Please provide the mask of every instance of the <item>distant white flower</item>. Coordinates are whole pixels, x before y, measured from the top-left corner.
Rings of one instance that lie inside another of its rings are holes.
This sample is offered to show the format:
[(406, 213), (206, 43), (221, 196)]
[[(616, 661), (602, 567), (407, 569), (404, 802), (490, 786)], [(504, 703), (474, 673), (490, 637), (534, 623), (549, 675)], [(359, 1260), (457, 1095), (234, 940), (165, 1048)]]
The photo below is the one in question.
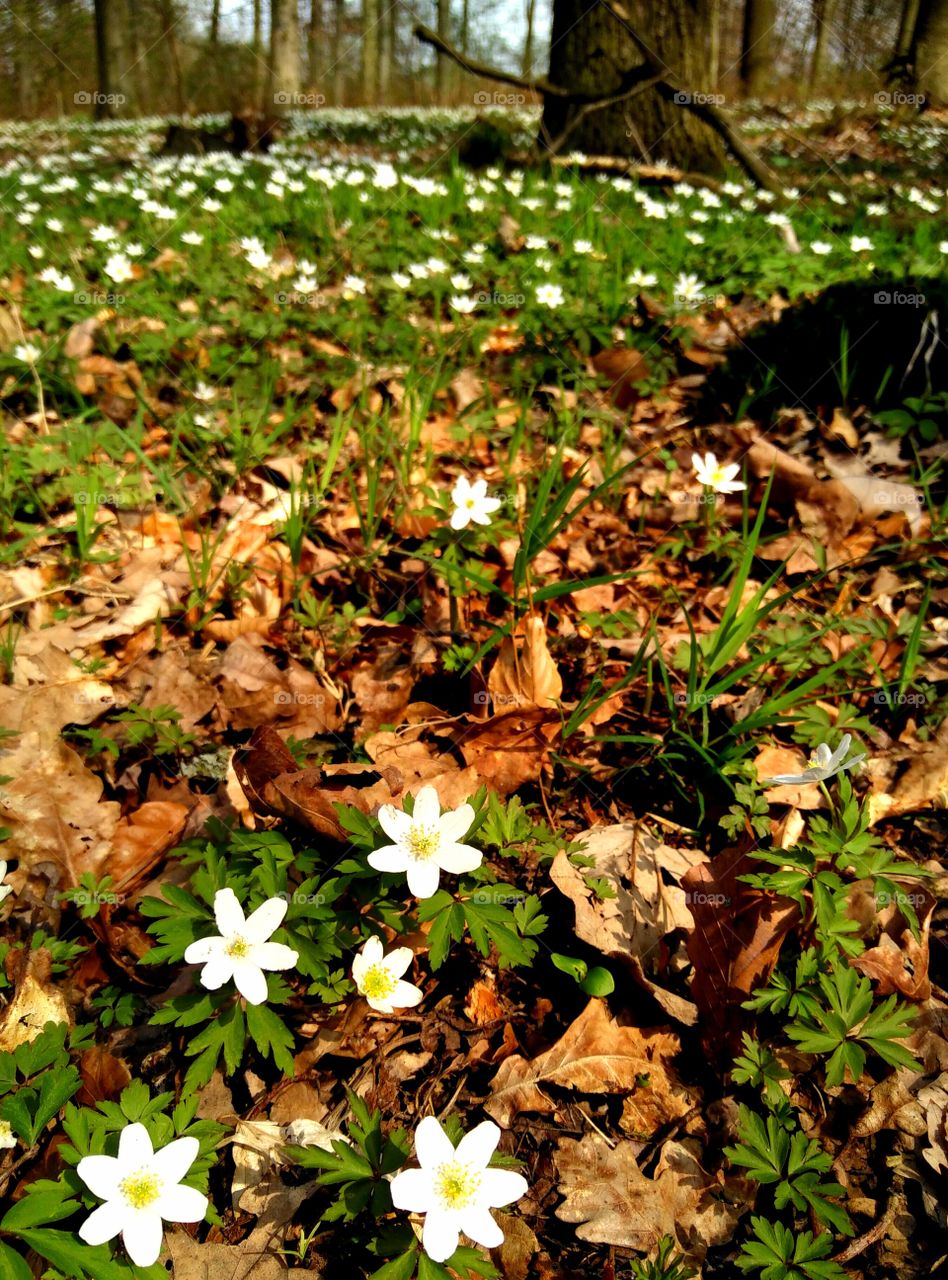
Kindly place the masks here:
[(199, 245), (203, 242), (204, 236), (196, 231), (190, 230), (182, 233), (181, 238), (183, 243), (194, 246)]
[(83, 1157), (77, 1165), (77, 1173), (89, 1189), (104, 1202), (85, 1219), (78, 1232), (81, 1239), (93, 1246), (105, 1243), (121, 1233), (125, 1248), (135, 1266), (148, 1267), (157, 1262), (162, 1246), (163, 1221), (194, 1223), (204, 1219), (209, 1199), (197, 1189), (180, 1184), (199, 1153), (199, 1140), (191, 1136), (179, 1137), (156, 1152), (146, 1128), (140, 1122), (126, 1125), (119, 1136), (118, 1156), (94, 1155)]
[(397, 185), (398, 180), (398, 176), (396, 171), (391, 164), (385, 163), (380, 163), (375, 168), (373, 178), (374, 185), (378, 188), (384, 190), (389, 189)]
[(847, 204), (847, 197), (843, 194), (837, 191), (830, 191), (827, 193), (829, 199), (834, 203), (838, 205), (843, 206)]
[(249, 265), (256, 270), (267, 270), (271, 264), (272, 259), (270, 253), (264, 250), (254, 248), (246, 253), (246, 260)]
[(861, 252), (873, 250), (873, 243), (869, 237), (853, 235), (850, 241), (850, 248), (852, 252)]
[(461, 314), (470, 314), (476, 309), (477, 305), (476, 299), (463, 295), (455, 295), (449, 298), (449, 304), (451, 308)]
[(532, 251), (544, 251), (547, 247), (547, 241), (546, 237), (535, 235), (527, 235), (525, 243), (525, 249)]
[(45, 249), (39, 245), (30, 245), (28, 248), (28, 252), (33, 259), (42, 260), (45, 256)]
[(486, 1120), (464, 1136), (455, 1148), (435, 1116), (427, 1116), (419, 1124), (415, 1134), (415, 1152), (420, 1168), (404, 1170), (393, 1178), (390, 1185), (393, 1205), (398, 1209), (425, 1215), (422, 1240), (425, 1253), (435, 1262), (446, 1262), (457, 1249), (461, 1232), (474, 1242), (489, 1249), (503, 1244), (504, 1236), (489, 1210), (502, 1207), (522, 1197), (529, 1190), (526, 1180), (516, 1172), (488, 1167), (500, 1137), (499, 1126)]
[(114, 282), (119, 284), (132, 280), (134, 276), (131, 262), (125, 253), (114, 253), (107, 258), (103, 269), (105, 274)]
[(342, 286), (342, 296), (347, 300), (351, 300), (358, 295), (364, 295), (366, 292), (366, 285), (365, 281), (354, 275), (347, 275), (343, 281)]
[(408, 289), (412, 282), (412, 277), (400, 272), (394, 272), (391, 276), (391, 280), (396, 287), (402, 290)]
[(944, 254), (948, 254), (948, 240), (944, 240), (939, 242), (938, 248), (940, 253)]
[(637, 268), (631, 272), (627, 278), (627, 283), (632, 286), (638, 288), (648, 288), (657, 285), (657, 277), (652, 273), (647, 273)]
[(809, 765), (802, 773), (776, 775), (767, 781), (772, 784), (787, 785), (799, 785), (807, 783), (825, 781), (844, 771), (852, 768), (866, 758), (863, 753), (845, 761), (851, 742), (851, 734), (845, 734), (835, 752), (831, 752), (829, 744), (821, 743), (810, 758)]
[(487, 482), (483, 479), (478, 479), (472, 484), (463, 476), (458, 479), (451, 493), (451, 497), (454, 507), (450, 520), (450, 527), (457, 531), (467, 527), (470, 522), (485, 526), (490, 524), (490, 516), (501, 507), (501, 500), (487, 496)]
[(734, 478), (740, 470), (738, 463), (720, 465), (714, 454), (708, 451), (703, 458), (695, 452), (692, 456), (692, 462), (699, 482), (716, 492), (726, 494), (740, 491), (746, 489), (746, 484)]
[(92, 228), (90, 234), (90, 238), (93, 242), (100, 243), (109, 243), (118, 240), (119, 234), (115, 228), (107, 225), (100, 224)]
[(591, 241), (584, 239), (578, 239), (573, 242), (573, 249), (575, 253), (582, 255), (587, 255), (592, 253), (594, 247)]
[[(31, 364), (35, 364), (42, 355), (42, 349), (32, 343), (16, 344), (13, 349), (13, 354), (16, 359), (24, 363)], [(0, 862), (0, 880), (5, 873), (6, 867), (6, 863)], [(2, 901), (3, 892), (0, 892), (0, 901)]]
[(193, 398), (205, 403), (210, 403), (216, 398), (217, 392), (215, 388), (206, 382), (198, 382), (192, 391)]
[(472, 286), (472, 281), (466, 273), (454, 273), (450, 278), (451, 287), (459, 291), (469, 290)]
[(564, 294), (562, 289), (559, 285), (551, 284), (544, 284), (536, 287), (535, 294), (537, 303), (552, 309), (560, 307), (564, 302)]
[(369, 865), (380, 872), (406, 872), (409, 890), (418, 898), (429, 898), (437, 891), (441, 870), (460, 875), (481, 865), (482, 855), (476, 848), (459, 842), (469, 830), (475, 815), (473, 807), (466, 803), (442, 814), (438, 794), (434, 786), (426, 785), (418, 791), (411, 816), (391, 805), (382, 805), (377, 816), (382, 829), (395, 843), (380, 848), (368, 856)]
[(684, 234), (687, 241), (693, 245), (699, 245), (704, 243), (704, 237), (701, 233), (693, 231), (686, 231)]
[(287, 910), (287, 902), (280, 898), (268, 899), (247, 918), (232, 889), (224, 888), (215, 893), (214, 910), (219, 936), (212, 936), (190, 943), (183, 957), (188, 964), (205, 964), (200, 977), (202, 985), (213, 991), (232, 980), (243, 997), (252, 1005), (263, 1004), (267, 997), (267, 984), (264, 971), (290, 969), (297, 963), (298, 953), (286, 945), (268, 940), (280, 925)]
[(420, 263), (414, 263), (409, 265), (408, 270), (411, 276), (415, 279), (427, 279), (430, 273), (426, 264)]
[(364, 996), (372, 1009), (385, 1014), (390, 1014), (397, 1008), (415, 1007), (422, 1000), (422, 992), (417, 986), (401, 979), (412, 963), (413, 953), (409, 947), (394, 948), (386, 957), (380, 938), (373, 936), (367, 940), (360, 953), (353, 959), (352, 976), (360, 994)]
[(61, 220), (56, 218), (49, 218), (46, 222), (47, 229), (54, 232), (63, 232), (63, 224)]
[(876, 217), (885, 216), (888, 212), (886, 204), (881, 202), (866, 205), (866, 215)]
[(703, 301), (705, 285), (694, 274), (680, 273), (673, 285), (674, 300), (681, 305), (694, 306)]
[(201, 206), (202, 210), (212, 213), (218, 213), (222, 207), (222, 203), (212, 197), (208, 196), (202, 201)]
[(11, 1149), (17, 1145), (17, 1139), (12, 1131), (12, 1127), (9, 1121), (5, 1120), (0, 1120), (0, 1149)]
[(832, 244), (828, 242), (818, 240), (811, 243), (810, 247), (812, 252), (818, 255), (826, 255), (832, 251)]
[(234, 184), (229, 178), (222, 177), (215, 180), (214, 187), (218, 192), (225, 193), (233, 192)]

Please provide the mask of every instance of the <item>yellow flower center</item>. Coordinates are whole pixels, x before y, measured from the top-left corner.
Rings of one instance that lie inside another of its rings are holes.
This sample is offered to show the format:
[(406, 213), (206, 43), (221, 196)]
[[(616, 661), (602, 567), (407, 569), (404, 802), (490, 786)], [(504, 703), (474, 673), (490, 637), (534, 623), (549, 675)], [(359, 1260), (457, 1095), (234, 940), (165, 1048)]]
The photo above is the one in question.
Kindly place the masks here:
[(251, 947), (250, 942), (242, 936), (237, 935), (229, 941), (226, 947), (226, 954), (234, 958), (244, 958), (249, 954)]
[(437, 852), (440, 846), (440, 835), (437, 828), (413, 824), (409, 829), (406, 839), (406, 843), (414, 858), (421, 860), (427, 860)]
[(361, 994), (373, 999), (383, 999), (395, 992), (396, 980), (385, 966), (381, 963), (370, 966), (364, 973), (360, 986)]
[(468, 509), (472, 509), (476, 506), (476, 502), (473, 497), (469, 497), (466, 501), (465, 504)]
[(161, 1178), (155, 1173), (146, 1170), (128, 1176), (119, 1183), (119, 1190), (127, 1202), (132, 1208), (139, 1210), (148, 1208), (159, 1198), (161, 1187)]
[(434, 1190), (443, 1208), (451, 1210), (461, 1210), (470, 1206), (476, 1198), (481, 1181), (480, 1173), (457, 1161), (447, 1162), (439, 1167), (434, 1179)]

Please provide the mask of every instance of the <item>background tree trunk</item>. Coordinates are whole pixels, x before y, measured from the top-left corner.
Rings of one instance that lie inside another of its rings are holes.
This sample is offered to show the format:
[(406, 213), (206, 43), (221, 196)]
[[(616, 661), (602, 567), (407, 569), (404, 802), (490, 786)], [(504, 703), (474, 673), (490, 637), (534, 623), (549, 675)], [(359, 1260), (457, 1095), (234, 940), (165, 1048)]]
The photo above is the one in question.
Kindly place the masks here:
[(928, 105), (939, 107), (948, 105), (948, 0), (922, 0), (916, 29), (914, 65), (918, 90), (923, 94)]
[(308, 87), (313, 88), (318, 86), (321, 77), (322, 67), (322, 43), (324, 38), (323, 19), (323, 5), (322, 0), (310, 0), (309, 18), (307, 25), (307, 51), (306, 66)]
[(167, 51), (174, 97), (174, 111), (179, 114), (186, 114), (182, 74), (177, 37), (177, 17), (173, 0), (159, 0), (159, 14), (161, 23), (162, 39)]
[(212, 0), (209, 28), (208, 44), (211, 50), (215, 49), (219, 42), (220, 24), (220, 0)]
[(300, 91), (299, 25), (297, 0), (271, 0), (271, 22), (270, 65), (267, 110), (287, 111)]
[[(702, 120), (675, 101), (675, 94), (664, 85), (647, 89), (631, 99), (588, 114), (568, 136), (563, 149), (634, 158), (648, 162), (664, 159), (685, 169), (714, 174), (723, 170), (724, 152), (720, 139)], [(618, 88), (623, 74), (642, 64), (641, 56), (623, 24), (607, 7), (592, 0), (554, 0), (549, 80), (576, 93), (600, 94)], [(666, 0), (659, 6), (648, 0), (624, 0), (634, 30), (666, 68), (693, 92), (707, 89), (708, 10), (704, 0)], [(542, 139), (556, 138), (576, 113), (577, 107), (549, 95), (545, 100)]]
[(392, 69), (396, 56), (398, 5), (392, 0), (383, 0), (384, 8), (380, 31), (380, 43), (378, 89), (379, 102), (384, 103), (389, 100), (391, 89)]
[(920, 0), (904, 0), (901, 13), (899, 28), (894, 55), (896, 60), (903, 60), (909, 58), (912, 52), (920, 5)]
[(333, 100), (336, 105), (342, 105), (345, 97), (345, 84), (346, 84), (343, 49), (345, 30), (345, 0), (334, 0), (334, 19), (332, 45), (333, 93)]
[(111, 48), (108, 36), (108, 30), (111, 17), (109, 0), (95, 0), (94, 8), (95, 39), (97, 74), (97, 89), (94, 101), (93, 115), (96, 120), (111, 118), (112, 113), (111, 103), (112, 87)]
[(716, 90), (720, 76), (721, 54), (721, 0), (709, 0), (708, 18), (709, 30), (709, 48), (707, 81), (710, 89)]
[[(443, 102), (446, 95), (450, 72), (449, 60), (439, 52), (436, 57), (435, 91), (438, 102)], [(437, 0), (437, 34), (447, 42), (451, 42), (450, 0)]]
[(809, 92), (814, 93), (823, 75), (825, 68), (828, 40), (836, 12), (836, 0), (814, 0), (813, 8), (815, 24), (815, 41), (809, 73)]
[(534, 47), (534, 29), (536, 0), (526, 0), (525, 14), (526, 26), (522, 60), (522, 75), (526, 78), (533, 77)]
[(766, 93), (772, 74), (773, 59), (772, 54), (774, 29), (776, 18), (776, 0), (745, 0), (744, 19), (740, 67), (741, 81), (745, 93), (752, 97), (761, 97)]
[(380, 0), (362, 0), (362, 94), (365, 104), (372, 105), (376, 100), (378, 90), (379, 66)]

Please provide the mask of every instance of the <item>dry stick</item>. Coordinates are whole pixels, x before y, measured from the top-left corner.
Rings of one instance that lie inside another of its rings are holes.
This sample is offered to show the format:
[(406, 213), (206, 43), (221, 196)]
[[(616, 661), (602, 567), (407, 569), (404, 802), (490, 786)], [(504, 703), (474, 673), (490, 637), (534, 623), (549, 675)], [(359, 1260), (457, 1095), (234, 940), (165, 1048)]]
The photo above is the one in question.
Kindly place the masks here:
[(595, 110), (636, 95), (648, 78), (654, 87), (661, 86), (682, 98), (680, 105), (696, 114), (722, 137), (745, 172), (761, 187), (780, 197), (784, 194), (777, 177), (741, 137), (723, 111), (709, 103), (696, 103), (690, 99), (694, 97), (668, 69), (659, 65), (646, 46), (632, 29), (622, 7), (613, 0), (601, 0), (622, 24), (643, 57), (643, 64), (625, 74), (617, 90), (605, 95), (574, 92), (551, 82), (546, 77), (526, 78), (469, 58), (424, 24), (415, 24), (414, 36), (439, 51), (473, 75), (518, 87), (545, 97), (552, 97)]
[(831, 1261), (844, 1264), (860, 1254), (884, 1235), (895, 1213), (894, 1195), (889, 1199), (882, 1217), (872, 1227), (863, 1234), (853, 1240), (843, 1249), (832, 1257)]

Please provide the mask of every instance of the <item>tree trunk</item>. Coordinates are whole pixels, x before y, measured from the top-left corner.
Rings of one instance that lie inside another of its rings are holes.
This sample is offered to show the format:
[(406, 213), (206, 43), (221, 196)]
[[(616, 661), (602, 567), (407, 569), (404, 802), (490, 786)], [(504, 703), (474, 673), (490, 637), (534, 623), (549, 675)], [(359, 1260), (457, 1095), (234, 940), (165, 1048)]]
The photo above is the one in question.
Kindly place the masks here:
[(396, 54), (397, 18), (397, 4), (390, 0), (384, 0), (384, 9), (380, 34), (380, 46), (378, 92), (379, 103), (388, 102), (391, 90), (392, 69)]
[(824, 73), (828, 43), (828, 39), (836, 11), (836, 0), (814, 0), (815, 41), (809, 73), (809, 90), (811, 94), (815, 92)]
[(332, 47), (332, 63), (334, 71), (334, 103), (342, 106), (345, 95), (345, 69), (343, 63), (343, 43), (345, 31), (345, 0), (334, 0), (334, 21)]
[(708, 13), (709, 31), (708, 85), (711, 90), (716, 90), (720, 76), (721, 20), (721, 0), (709, 0), (709, 9)]
[[(663, 159), (687, 170), (716, 174), (723, 170), (724, 152), (720, 139), (701, 118), (682, 106), (668, 86), (660, 85), (646, 89), (629, 100), (588, 113), (568, 135), (563, 149), (653, 161)], [(622, 76), (642, 64), (642, 58), (622, 22), (604, 5), (592, 0), (554, 0), (549, 80), (575, 93), (598, 94), (619, 88)], [(624, 0), (633, 31), (693, 95), (706, 91), (708, 28), (705, 0), (665, 0), (660, 6), (649, 0)], [(547, 143), (558, 138), (578, 111), (576, 105), (548, 95), (545, 101), (541, 138)]]
[(271, 34), (267, 109), (282, 113), (292, 106), (300, 91), (299, 28), (297, 0), (271, 0)]
[[(450, 72), (449, 59), (439, 52), (436, 57), (435, 91), (438, 102), (443, 102), (446, 95)], [(445, 41), (450, 42), (451, 38), (450, 5), (450, 0), (437, 0), (437, 33)]]
[(140, 30), (140, 17), (135, 11), (135, 0), (125, 0), (122, 13), (126, 38), (128, 72), (125, 81), (125, 91), (128, 95), (131, 107), (130, 114), (145, 114), (148, 91), (148, 83)]
[(109, 119), (112, 115), (112, 75), (111, 58), (112, 48), (109, 38), (109, 28), (111, 16), (108, 0), (95, 0), (94, 7), (95, 39), (97, 74), (97, 88), (94, 98), (93, 116), (97, 120)]
[(255, 54), (259, 58), (262, 48), (262, 0), (253, 0), (253, 26), (252, 47)]
[(771, 81), (773, 65), (773, 35), (776, 19), (776, 0), (745, 0), (744, 18), (740, 67), (741, 82), (745, 93), (752, 97), (760, 97), (764, 95)]
[(920, 5), (920, 0), (904, 0), (895, 50), (895, 60), (904, 60), (910, 57), (913, 46)]
[(160, 0), (159, 9), (163, 40), (167, 48), (174, 96), (174, 111), (182, 115), (186, 113), (182, 74), (176, 32), (177, 20), (174, 7), (174, 0)]
[(534, 28), (536, 0), (526, 0), (526, 28), (522, 62), (522, 75), (526, 78), (531, 78), (533, 74), (534, 48)]
[(220, 17), (220, 0), (212, 0), (210, 19), (208, 44), (213, 51), (219, 43)]
[(948, 0), (922, 0), (916, 29), (914, 62), (917, 87), (928, 106), (943, 107), (948, 105)]
[(379, 60), (380, 9), (380, 0), (362, 0), (362, 94), (366, 105), (373, 105), (378, 94)]
[(308, 86), (312, 89), (318, 87), (321, 78), (322, 68), (322, 61), (321, 52), (324, 35), (323, 26), (323, 0), (310, 0), (309, 19), (307, 25), (307, 57), (306, 61)]

